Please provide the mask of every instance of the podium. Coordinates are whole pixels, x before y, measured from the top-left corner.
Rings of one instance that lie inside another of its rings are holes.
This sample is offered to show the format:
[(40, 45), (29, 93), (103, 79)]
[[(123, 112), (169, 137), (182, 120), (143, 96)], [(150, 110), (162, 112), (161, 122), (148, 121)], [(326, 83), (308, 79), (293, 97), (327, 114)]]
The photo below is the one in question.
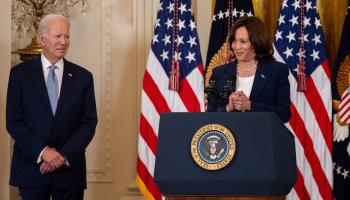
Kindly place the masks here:
[[(172, 200), (189, 199), (193, 200), (202, 199), (243, 199), (247, 200), (256, 199), (284, 199), (294, 185), (296, 178), (296, 165), (294, 137), (274, 113), (266, 112), (258, 112), (226, 113), (212, 112), (214, 113), (162, 113), (160, 117), (160, 121), (154, 177), (155, 181), (161, 192), (167, 199)], [(201, 167), (195, 162), (191, 152), (191, 142), (195, 133), (201, 128), (209, 124), (219, 124), (225, 127), (232, 132), (235, 140), (235, 153), (231, 161), (224, 168), (217, 170), (208, 170)]]

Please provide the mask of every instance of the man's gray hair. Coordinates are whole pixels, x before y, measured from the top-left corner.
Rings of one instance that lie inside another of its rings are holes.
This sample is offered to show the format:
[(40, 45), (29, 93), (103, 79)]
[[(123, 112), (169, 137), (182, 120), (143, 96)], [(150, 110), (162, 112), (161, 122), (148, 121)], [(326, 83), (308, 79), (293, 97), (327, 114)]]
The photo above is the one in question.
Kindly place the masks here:
[(49, 27), (51, 21), (59, 20), (63, 20), (64, 21), (69, 25), (70, 25), (69, 19), (62, 15), (56, 14), (49, 14), (45, 16), (41, 19), (41, 20), (39, 24), (38, 31), (38, 33), (42, 33), (47, 31)]

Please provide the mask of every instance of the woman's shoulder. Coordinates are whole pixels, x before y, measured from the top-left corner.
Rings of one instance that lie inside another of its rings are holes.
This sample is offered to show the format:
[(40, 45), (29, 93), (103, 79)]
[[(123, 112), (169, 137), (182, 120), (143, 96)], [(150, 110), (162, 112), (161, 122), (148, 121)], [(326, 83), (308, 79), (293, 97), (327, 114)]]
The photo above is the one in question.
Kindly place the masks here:
[(275, 71), (286, 71), (287, 69), (287, 72), (289, 68), (287, 64), (274, 60), (269, 60), (267, 61), (262, 61), (262, 65), (264, 65), (268, 67), (273, 69)]

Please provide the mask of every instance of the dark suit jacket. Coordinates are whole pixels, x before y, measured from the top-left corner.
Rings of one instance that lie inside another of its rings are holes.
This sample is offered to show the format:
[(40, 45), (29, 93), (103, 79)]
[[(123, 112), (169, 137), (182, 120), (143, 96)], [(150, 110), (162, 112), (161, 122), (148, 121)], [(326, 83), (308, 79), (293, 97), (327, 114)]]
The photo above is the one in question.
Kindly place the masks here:
[[(253, 84), (252, 90), (249, 98), (251, 102), (251, 111), (256, 112), (274, 112), (284, 123), (288, 121), (290, 117), (290, 87), (288, 78), (289, 72), (288, 66), (282, 63), (275, 61), (259, 61), (258, 64), (256, 73)], [(236, 91), (235, 85), (236, 79), (236, 63), (232, 62), (218, 67), (214, 69), (211, 79), (216, 81), (215, 95), (209, 97), (208, 106), (208, 112), (216, 112), (214, 111), (227, 112), (225, 107), (228, 102), (227, 99), (221, 101), (217, 101), (219, 94), (223, 89), (228, 80), (233, 80), (232, 91)]]
[[(15, 142), (14, 147), (10, 178), (10, 184), (15, 186), (36, 187), (41, 187), (53, 184), (61, 188), (86, 188), (86, 173), (85, 150), (93, 137), (97, 123), (97, 117), (93, 81), (93, 77), (90, 72), (83, 68), (64, 59), (64, 69), (60, 94), (55, 117), (52, 113), (42, 68), (40, 56), (32, 61), (22, 63), (12, 68), (10, 74), (7, 97), (6, 121), (7, 129)], [(68, 160), (70, 167), (64, 166), (57, 170), (47, 174), (42, 175), (39, 170), (40, 165), (37, 161), (39, 155), (45, 146), (54, 147)]]

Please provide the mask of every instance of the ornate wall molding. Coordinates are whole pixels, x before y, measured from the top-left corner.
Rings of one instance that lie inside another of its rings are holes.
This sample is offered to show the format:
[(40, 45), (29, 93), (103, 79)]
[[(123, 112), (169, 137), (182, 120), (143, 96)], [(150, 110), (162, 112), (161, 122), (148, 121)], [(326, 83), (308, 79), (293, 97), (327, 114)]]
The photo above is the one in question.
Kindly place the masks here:
[(99, 57), (100, 55), (100, 88), (98, 88), (101, 100), (99, 105), (97, 105), (100, 111), (99, 114), (99, 123), (97, 133), (101, 135), (101, 143), (98, 144), (102, 150), (100, 156), (102, 162), (101, 164), (101, 168), (96, 168), (92, 169), (87, 166), (87, 180), (89, 183), (100, 182), (113, 182), (113, 176), (112, 172), (114, 161), (112, 155), (112, 132), (111, 128), (112, 118), (112, 76), (112, 66), (111, 62), (112, 52), (112, 4), (111, 0), (101, 0), (100, 20), (101, 30), (101, 34), (100, 38), (101, 44)]

